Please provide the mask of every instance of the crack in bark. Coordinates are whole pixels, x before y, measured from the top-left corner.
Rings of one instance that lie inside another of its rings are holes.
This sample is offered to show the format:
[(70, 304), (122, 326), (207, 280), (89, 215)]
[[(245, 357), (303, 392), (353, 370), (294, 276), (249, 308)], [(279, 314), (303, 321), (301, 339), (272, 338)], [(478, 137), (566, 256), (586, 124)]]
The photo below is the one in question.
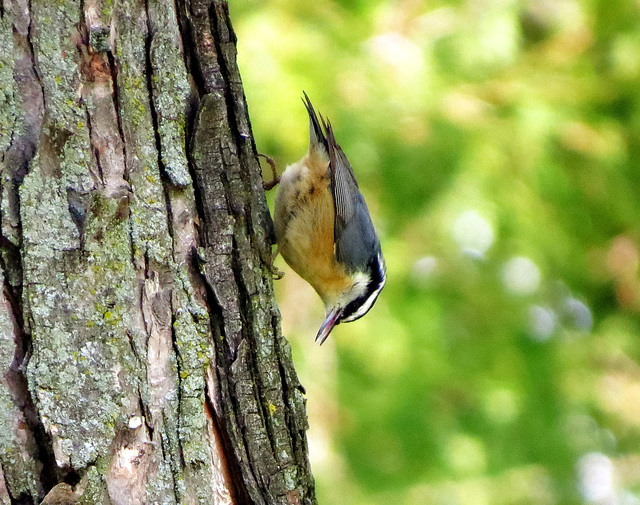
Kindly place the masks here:
[(22, 493), (16, 497), (13, 496), (8, 488), (7, 489), (9, 494), (9, 498), (11, 501), (11, 505), (33, 505), (36, 503), (32, 500), (34, 499), (26, 493)]
[(129, 183), (128, 172), (128, 167), (125, 135), (122, 121), (120, 103), (118, 80), (118, 70), (115, 57), (112, 50), (107, 50), (107, 56), (108, 66), (111, 74), (112, 90), (112, 94), (116, 116), (118, 130), (122, 143), (123, 156), (125, 169), (123, 177)]
[[(160, 436), (160, 445), (162, 453), (162, 457), (163, 461), (169, 461), (169, 465), (171, 470), (171, 477), (173, 481), (173, 485), (172, 487), (175, 500), (177, 504), (181, 503), (180, 494), (178, 489), (179, 483), (177, 478), (178, 470), (175, 466), (175, 462), (170, 453), (168, 454), (165, 444), (171, 446), (171, 442), (168, 440), (164, 441), (167, 435), (164, 431), (161, 431)], [(166, 419), (163, 411), (163, 422), (166, 426)], [(180, 465), (184, 466), (184, 462), (182, 460)]]
[(84, 107), (87, 124), (88, 134), (91, 147), (91, 151), (97, 167), (98, 171), (98, 178), (91, 170), (91, 175), (97, 185), (98, 183), (104, 187), (105, 183), (104, 175), (99, 148), (95, 144), (94, 133), (91, 115), (85, 103), (85, 107)]
[[(182, 358), (179, 347), (174, 325), (175, 321), (175, 313), (171, 296), (170, 294), (171, 320), (171, 338), (172, 348), (176, 358), (176, 370), (177, 392), (177, 405), (176, 418), (178, 425), (177, 442), (177, 446), (180, 458), (180, 464), (181, 468), (185, 468), (186, 464), (184, 456), (184, 450), (180, 434), (182, 415), (181, 417), (182, 409), (183, 392), (182, 385)], [(179, 493), (179, 492), (175, 478), (174, 479), (174, 488), (177, 498)]]
[[(239, 250), (236, 238), (238, 232), (235, 232), (232, 241), (233, 245), (231, 263), (235, 281), (239, 291), (238, 303), (240, 315), (242, 323), (243, 342), (248, 346), (250, 350), (247, 354), (250, 367), (249, 371), (254, 385), (258, 407), (260, 410), (263, 424), (267, 432), (267, 437), (271, 448), (271, 452), (275, 455), (277, 452), (274, 442), (275, 438), (272, 423), (268, 422), (269, 416), (267, 405), (268, 401), (265, 396), (266, 389), (262, 381), (255, 358), (256, 352), (254, 341), (248, 334), (252, 326), (249, 321), (253, 319), (253, 311), (249, 302), (251, 295), (248, 291), (242, 275), (242, 263), (239, 257)], [(227, 187), (226, 174), (222, 171), (223, 184)], [(240, 220), (236, 219), (236, 227)], [(284, 389), (282, 393), (287, 393)]]
[(42, 93), (43, 106), (43, 110), (47, 111), (47, 106), (45, 93), (44, 88), (36, 60), (35, 53), (32, 41), (33, 22), (32, 11), (33, 13), (32, 4), (32, 0), (28, 0), (29, 23), (27, 33), (26, 41), (28, 45), (31, 58), (32, 62), (32, 67), (37, 81)]
[[(230, 420), (226, 416), (219, 418), (213, 397), (221, 397), (221, 405), (228, 405), (229, 401), (233, 405), (229, 410), (233, 411), (235, 419), (239, 408), (236, 397), (228, 390), (229, 384), (221, 379), (219, 366), (215, 366), (212, 371), (216, 376), (217, 391), (209, 391), (209, 387), (205, 384), (205, 397), (211, 413), (211, 417), (216, 425), (221, 440), (225, 449), (227, 468), (232, 477), (233, 490), (239, 499), (238, 505), (252, 504), (243, 471), (234, 446), (231, 435), (235, 429), (228, 426)], [(221, 340), (226, 340), (223, 308), (217, 298), (213, 289), (203, 271), (201, 277), (206, 290), (207, 304), (209, 311), (212, 334), (214, 340), (218, 334)], [(216, 363), (226, 359), (220, 345), (214, 343), (214, 350), (216, 357)], [(252, 481), (257, 482), (256, 474), (245, 451), (243, 458), (250, 468)], [(247, 447), (247, 441), (244, 435), (244, 429), (241, 429), (244, 447)], [(225, 429), (219, 428), (225, 425)]]
[(29, 390), (25, 370), (30, 357), (30, 348), (31, 342), (30, 335), (24, 331), (24, 327), (21, 304), (14, 296), (6, 278), (3, 281), (3, 293), (11, 308), (11, 317), (14, 323), (15, 349), (13, 361), (5, 375), (7, 389), (14, 403), (20, 410), (37, 446), (37, 455), (42, 464), (40, 476), (40, 481), (45, 494), (59, 481), (60, 476), (58, 472), (52, 447), (51, 439), (42, 425)]
[[(220, 430), (222, 440), (227, 458), (229, 472), (232, 476), (232, 480), (235, 492), (238, 497), (242, 497), (241, 505), (247, 504), (253, 505), (247, 482), (249, 478), (252, 487), (256, 487), (259, 481), (258, 476), (251, 459), (246, 451), (248, 444), (246, 433), (246, 427), (237, 425), (230, 428), (230, 419), (228, 415), (220, 417), (216, 414), (216, 410), (210, 396), (211, 394), (207, 389), (207, 400), (212, 406), (213, 418), (218, 427), (224, 426), (225, 430)], [(221, 396), (221, 400), (227, 405), (229, 401), (232, 405), (230, 409), (233, 413), (232, 419), (237, 420), (240, 409), (237, 399), (228, 388), (229, 384), (223, 382), (220, 375), (220, 371), (216, 366), (215, 373), (219, 390), (217, 394)], [(242, 454), (239, 458), (230, 434), (239, 428), (242, 443)], [(248, 468), (251, 474), (247, 476), (244, 471)], [(219, 388), (224, 387), (224, 391)], [(244, 461), (244, 466), (240, 463)]]
[(137, 390), (138, 396), (138, 404), (140, 412), (143, 417), (143, 421), (148, 432), (149, 436), (149, 440), (153, 443), (153, 438), (155, 429), (153, 427), (149, 422), (150, 415), (148, 409), (143, 400), (141, 392), (139, 386)]
[[(217, 59), (225, 86), (224, 95), (227, 108), (227, 116), (237, 155), (241, 161), (239, 165), (240, 171), (240, 181), (245, 190), (254, 196), (256, 189), (251, 184), (262, 184), (262, 178), (258, 181), (252, 180), (251, 166), (253, 162), (261, 174), (260, 164), (257, 158), (257, 149), (254, 138), (251, 132), (251, 123), (248, 112), (248, 108), (236, 62), (237, 50), (236, 46), (237, 38), (231, 23), (227, 2), (214, 1), (209, 9), (210, 23), (214, 40)], [(271, 217), (268, 211), (257, 217), (261, 226), (254, 226), (254, 210), (255, 198), (247, 198), (246, 203), (246, 210), (245, 215), (248, 240), (252, 247), (260, 252), (260, 258), (270, 271), (272, 260), (271, 248), (275, 241), (275, 231)], [(223, 49), (223, 43), (230, 46), (231, 54)], [(239, 85), (238, 90), (234, 89), (234, 84)], [(264, 235), (260, 230), (264, 226)]]
[[(294, 405), (288, 404), (288, 409), (285, 410), (285, 419), (290, 432), (299, 435), (291, 437), (291, 440), (294, 460), (298, 464), (307, 463), (299, 460), (300, 455), (306, 454), (308, 448), (304, 432), (306, 428), (302, 429), (296, 424), (295, 419), (296, 414)], [(291, 391), (289, 381), (288, 372), (282, 360), (282, 354), (278, 353), (278, 365), (281, 381), (281, 385), (285, 398), (288, 400), (295, 395), (295, 391)], [(306, 391), (298, 382), (296, 389), (306, 395)]]
[(158, 167), (161, 177), (165, 202), (167, 218), (167, 226), (172, 242), (172, 256), (175, 249), (175, 240), (173, 226), (173, 218), (171, 202), (168, 185), (171, 184), (162, 156), (162, 145), (159, 127), (158, 111), (155, 104), (153, 80), (154, 72), (151, 53), (153, 40), (155, 32), (151, 22), (149, 10), (149, 0), (145, 0), (144, 4), (147, 32), (145, 40), (145, 70), (146, 84), (149, 100), (149, 109), (151, 117), (156, 150)]
[[(230, 23), (227, 3), (213, 2), (209, 9), (210, 25), (212, 32), (218, 64), (225, 84), (223, 95), (225, 99), (229, 129), (234, 140), (237, 155), (239, 159), (244, 158), (243, 139), (240, 129), (235, 100), (235, 94), (231, 86), (233, 76), (223, 50), (221, 41), (223, 32), (220, 25), (224, 25), (230, 40), (224, 43), (235, 44), (237, 40), (235, 33)], [(247, 163), (242, 161), (239, 165), (241, 175), (240, 180), (246, 190), (250, 190), (250, 175), (247, 170)], [(253, 230), (251, 212), (251, 198), (246, 201), (247, 209), (243, 216), (246, 220), (247, 230)], [(253, 154), (256, 158), (257, 153), (252, 134), (247, 136), (251, 140)], [(225, 10), (222, 14), (218, 12), (219, 8)], [(253, 237), (251, 233), (248, 233), (250, 241)]]
[[(226, 3), (212, 2), (209, 8), (209, 13), (210, 27), (214, 42), (217, 61), (224, 85), (223, 90), (223, 95), (225, 100), (227, 111), (227, 117), (229, 126), (229, 130), (235, 138), (236, 150), (240, 153), (238, 138), (237, 139), (239, 130), (233, 102), (233, 94), (230, 88), (231, 80), (231, 73), (227, 66), (221, 44), (221, 31), (219, 26), (221, 21), (218, 9), (222, 8), (226, 9), (226, 16), (224, 16), (225, 24), (228, 17), (228, 6)], [(233, 36), (230, 42), (235, 43), (235, 34), (230, 26), (226, 24), (227, 32)]]
[[(14, 358), (5, 376), (7, 380), (7, 389), (14, 403), (20, 410), (36, 445), (37, 459), (42, 463), (39, 478), (43, 496), (33, 497), (24, 492), (18, 497), (11, 497), (12, 503), (19, 504), (33, 503), (34, 498), (41, 498), (58, 482), (61, 476), (57, 470), (51, 438), (46, 431), (37, 412), (28, 384), (26, 369), (30, 358), (31, 346), (31, 337), (25, 317), (25, 307), (23, 303), (23, 274), (21, 252), (23, 241), (23, 233), (20, 209), (21, 205), (19, 189), (29, 171), (30, 163), (35, 155), (42, 122), (37, 116), (25, 121), (26, 128), (20, 138), (14, 127), (11, 134), (11, 144), (3, 154), (3, 161), (8, 160), (6, 155), (14, 146), (17, 150), (11, 178), (13, 189), (16, 222), (15, 229), (17, 234), (18, 244), (14, 244), (11, 240), (2, 237), (0, 248), (4, 254), (0, 254), (0, 267), (3, 272), (2, 280), (4, 297), (8, 302), (14, 327), (15, 345)], [(14, 24), (14, 36), (19, 37), (24, 42), (33, 78), (23, 81), (25, 87), (27, 82), (34, 82), (42, 101), (43, 111), (47, 103), (32, 40), (34, 27), (32, 4), (29, 0), (27, 6), (28, 21), (26, 34), (21, 33)], [(6, 268), (11, 268), (15, 279), (12, 283)], [(2, 18), (7, 14), (2, 2), (1, 12)], [(13, 143), (19, 141), (24, 144), (21, 149)], [(6, 489), (11, 491), (5, 475)], [(26, 89), (18, 87), (18, 94)], [(13, 263), (8, 266), (7, 261)]]
[(221, 429), (220, 422), (215, 412), (215, 408), (211, 400), (211, 393), (207, 384), (205, 382), (205, 406), (212, 424), (212, 428), (215, 433), (218, 440), (220, 440), (224, 448), (222, 455), (221, 465), (224, 472), (226, 472), (226, 480), (232, 484), (229, 488), (233, 505), (250, 505), (251, 501), (246, 486), (239, 484), (244, 480), (235, 478), (232, 476), (242, 476), (241, 469), (233, 459), (228, 456), (233, 453), (233, 448), (230, 444), (229, 438), (223, 435), (223, 430)]
[[(182, 40), (183, 56), (184, 61), (187, 71), (194, 81), (199, 97), (202, 97), (206, 92), (205, 80), (200, 67), (199, 60), (197, 53), (197, 44), (194, 35), (191, 19), (195, 14), (192, 9), (187, 10), (187, 0), (175, 0), (175, 5), (178, 18), (178, 25)], [(190, 1), (188, 6), (191, 7)]]
[[(192, 12), (187, 13), (186, 0), (175, 0), (178, 21), (182, 42), (184, 63), (188, 73), (192, 77), (200, 98), (206, 93), (204, 82), (197, 55), (196, 42), (193, 33), (193, 27), (191, 21)], [(201, 185), (197, 183), (198, 179), (192, 154), (193, 150), (193, 136), (198, 116), (198, 103), (194, 103), (187, 115), (186, 126), (186, 143), (187, 165), (192, 181), (197, 214), (202, 223), (205, 215), (205, 208), (201, 191)], [(204, 232), (203, 227), (199, 226), (197, 228), (199, 243), (203, 243), (202, 236)], [(208, 285), (203, 275), (204, 285)], [(200, 271), (199, 267), (195, 270)]]

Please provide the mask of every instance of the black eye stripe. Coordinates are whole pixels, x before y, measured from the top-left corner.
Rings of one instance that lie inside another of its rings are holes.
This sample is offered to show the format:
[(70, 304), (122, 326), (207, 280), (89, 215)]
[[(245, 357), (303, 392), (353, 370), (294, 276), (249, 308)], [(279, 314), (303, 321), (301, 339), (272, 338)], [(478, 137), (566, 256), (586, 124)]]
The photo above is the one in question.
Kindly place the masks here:
[(340, 319), (342, 321), (351, 317), (364, 305), (368, 302), (374, 293), (378, 291), (368, 310), (352, 320), (353, 321), (358, 319), (366, 314), (374, 304), (381, 290), (380, 287), (385, 281), (384, 274), (385, 276), (384, 269), (378, 256), (375, 256), (370, 262), (368, 266), (369, 272), (371, 279), (368, 284), (364, 294), (347, 304)]
[(344, 320), (348, 318), (354, 314), (367, 300), (372, 293), (368, 293), (365, 295), (363, 295), (357, 298), (346, 306), (340, 319)]

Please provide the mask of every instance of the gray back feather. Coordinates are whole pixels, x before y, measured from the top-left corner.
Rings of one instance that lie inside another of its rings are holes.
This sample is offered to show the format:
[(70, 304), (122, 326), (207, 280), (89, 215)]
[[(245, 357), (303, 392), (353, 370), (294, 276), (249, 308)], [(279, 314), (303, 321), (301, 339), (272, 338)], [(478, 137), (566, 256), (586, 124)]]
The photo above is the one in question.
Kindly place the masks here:
[(336, 248), (336, 259), (352, 271), (364, 271), (373, 259), (380, 251), (380, 244), (365, 201), (360, 191), (353, 171), (342, 149), (336, 142), (331, 124), (323, 121), (326, 133), (331, 179), (331, 186), (335, 208), (334, 237)]
[(329, 159), (329, 169), (331, 180), (331, 189), (335, 207), (334, 238), (336, 249), (336, 259), (351, 272), (358, 271), (365, 271), (380, 251), (380, 244), (367, 207), (364, 198), (359, 189), (353, 170), (340, 146), (336, 142), (331, 124), (316, 112), (307, 95), (304, 91), (303, 102), (308, 112), (310, 123), (310, 148), (316, 147), (324, 150)]

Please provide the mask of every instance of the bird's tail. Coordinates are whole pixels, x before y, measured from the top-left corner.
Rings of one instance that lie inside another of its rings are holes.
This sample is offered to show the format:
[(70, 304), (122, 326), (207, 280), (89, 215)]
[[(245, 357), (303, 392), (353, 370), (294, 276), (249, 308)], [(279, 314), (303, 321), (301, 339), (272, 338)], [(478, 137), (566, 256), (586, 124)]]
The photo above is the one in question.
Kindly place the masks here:
[(309, 127), (310, 131), (310, 140), (309, 151), (312, 152), (319, 149), (328, 159), (329, 153), (327, 139), (322, 127), (325, 123), (324, 119), (321, 114), (317, 114), (307, 94), (303, 91), (304, 96), (303, 101), (308, 113), (310, 123)]

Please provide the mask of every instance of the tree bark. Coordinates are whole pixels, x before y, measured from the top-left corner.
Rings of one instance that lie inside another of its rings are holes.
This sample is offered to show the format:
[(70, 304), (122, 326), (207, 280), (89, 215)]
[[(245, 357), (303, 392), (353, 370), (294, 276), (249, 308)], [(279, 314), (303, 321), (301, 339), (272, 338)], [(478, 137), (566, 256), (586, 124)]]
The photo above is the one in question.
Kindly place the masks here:
[(281, 334), (279, 312), (274, 299), (270, 267), (273, 233), (236, 58), (235, 40), (226, 2), (207, 0), (57, 0), (4, 0), (0, 5), (0, 237), (0, 503), (168, 504), (177, 503), (251, 504), (316, 504), (307, 453), (305, 398), (292, 363), (289, 345)]

